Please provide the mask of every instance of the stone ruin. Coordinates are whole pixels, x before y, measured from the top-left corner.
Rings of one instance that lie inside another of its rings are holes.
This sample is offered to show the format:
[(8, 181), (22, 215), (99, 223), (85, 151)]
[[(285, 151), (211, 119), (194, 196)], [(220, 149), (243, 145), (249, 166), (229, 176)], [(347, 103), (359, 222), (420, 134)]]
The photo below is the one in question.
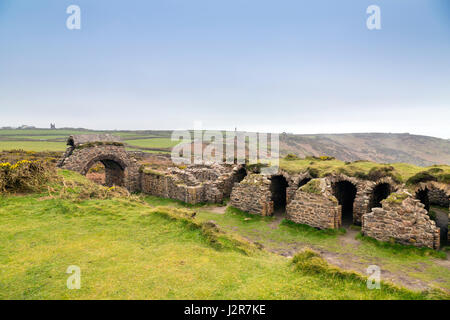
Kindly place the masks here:
[[(436, 249), (440, 248), (440, 243), (450, 241), (448, 230), (449, 219), (448, 212), (435, 221), (430, 218), (430, 204), (438, 205), (449, 209), (450, 189), (448, 185), (431, 182), (419, 185), (413, 194), (409, 193), (403, 186), (398, 184), (390, 177), (381, 178), (376, 181), (369, 181), (347, 176), (342, 174), (333, 174), (323, 178), (313, 178), (307, 173), (303, 174), (291, 175), (285, 172), (272, 176), (264, 176), (256, 174), (250, 174), (239, 184), (233, 188), (230, 199), (230, 204), (244, 211), (265, 216), (281, 214), (287, 219), (296, 223), (304, 224), (321, 229), (335, 229), (353, 224), (360, 225), (363, 234), (381, 241), (393, 241), (404, 244)], [(280, 200), (280, 195), (275, 193), (281, 193), (281, 197), (285, 197), (285, 201)]]
[(250, 213), (265, 216), (280, 215), (291, 221), (321, 229), (335, 229), (353, 224), (360, 225), (363, 234), (381, 241), (394, 241), (404, 244), (438, 249), (441, 242), (449, 241), (448, 225), (449, 219), (448, 215), (430, 219), (430, 204), (449, 208), (450, 186), (434, 182), (422, 183), (412, 192), (389, 177), (385, 177), (375, 181), (364, 180), (340, 174), (333, 174), (323, 178), (314, 178), (309, 173), (293, 174), (282, 171), (273, 175), (264, 175), (248, 171), (244, 165), (211, 164), (207, 165), (171, 166), (153, 169), (140, 165), (134, 153), (126, 151), (123, 143), (116, 137), (109, 135), (71, 135), (67, 141), (68, 147), (58, 166), (64, 169), (73, 170), (85, 175), (93, 164), (99, 161), (105, 165), (106, 185), (118, 185), (126, 187), (131, 192), (140, 191), (146, 194), (179, 200), (190, 204), (205, 203), (221, 203), (229, 197), (231, 206)]
[(240, 182), (246, 174), (245, 169), (241, 166), (233, 166), (214, 164), (209, 166), (201, 165), (192, 165), (182, 169), (177, 167), (173, 167), (162, 170), (143, 169), (141, 175), (141, 189), (144, 193), (156, 196), (180, 200), (184, 202), (192, 204), (203, 203), (221, 203), (230, 196), (234, 184)]
[(74, 135), (69, 137), (67, 141), (68, 146), (63, 156), (57, 164), (58, 167), (78, 172), (85, 175), (95, 163), (100, 162), (104, 165), (105, 171), (106, 185), (111, 186), (116, 185), (125, 187), (131, 192), (140, 191), (140, 179), (139, 166), (137, 162), (125, 149), (124, 145), (119, 138), (108, 134), (88, 135)]

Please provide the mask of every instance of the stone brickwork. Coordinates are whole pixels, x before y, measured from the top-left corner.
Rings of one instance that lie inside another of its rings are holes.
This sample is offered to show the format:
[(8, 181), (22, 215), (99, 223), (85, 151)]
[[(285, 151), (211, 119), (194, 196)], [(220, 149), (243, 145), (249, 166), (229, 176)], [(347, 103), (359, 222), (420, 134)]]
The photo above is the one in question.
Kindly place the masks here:
[(341, 224), (341, 207), (339, 206), (336, 198), (330, 194), (326, 192), (326, 183), (325, 179), (317, 179), (321, 193), (313, 193), (302, 191), (302, 189), (297, 190), (292, 200), (288, 204), (286, 209), (287, 219), (288, 219), (296, 223), (304, 224), (321, 229), (332, 229), (339, 228)]
[(267, 176), (256, 174), (248, 174), (240, 183), (236, 183), (233, 188), (230, 199), (230, 205), (243, 211), (264, 216), (269, 216), (273, 214), (274, 206), (270, 189), (271, 181)]
[(439, 247), (440, 230), (430, 218), (422, 203), (406, 193), (397, 197), (391, 196), (387, 199), (382, 201), (382, 208), (373, 208), (371, 212), (364, 214), (362, 221), (362, 233), (367, 236), (374, 238), (381, 241), (389, 241), (393, 240), (401, 244), (438, 249)]
[(287, 197), (286, 202), (289, 203), (294, 197), (294, 196), (300, 185), (305, 183), (312, 179), (311, 175), (307, 172), (302, 174), (290, 175), (284, 172), (282, 172), (283, 175), (286, 179), (288, 183), (288, 188), (287, 186), (286, 193)]
[[(92, 166), (97, 162), (102, 162), (105, 167), (106, 184), (110, 186), (115, 185), (125, 186), (131, 192), (140, 191), (140, 179), (139, 166), (136, 160), (127, 153), (124, 146), (110, 138), (105, 139), (108, 141), (98, 141), (88, 140), (84, 135), (79, 139), (75, 136), (71, 136), (68, 141), (68, 147), (64, 155), (57, 164), (61, 168), (78, 172), (85, 175)], [(73, 141), (84, 141), (78, 143)], [(103, 137), (96, 137), (99, 139)]]
[(200, 203), (221, 203), (225, 198), (230, 196), (232, 186), (236, 178), (235, 174), (241, 168), (215, 164), (210, 166), (203, 166), (195, 165), (182, 169), (174, 167), (163, 171), (156, 171), (144, 169), (141, 174), (141, 184), (142, 192), (156, 196), (167, 198), (180, 200), (184, 202), (193, 204)]
[(428, 194), (429, 200), (431, 204), (439, 205), (439, 206), (448, 208), (450, 206), (449, 195), (442, 189), (437, 188), (433, 186), (429, 188)]

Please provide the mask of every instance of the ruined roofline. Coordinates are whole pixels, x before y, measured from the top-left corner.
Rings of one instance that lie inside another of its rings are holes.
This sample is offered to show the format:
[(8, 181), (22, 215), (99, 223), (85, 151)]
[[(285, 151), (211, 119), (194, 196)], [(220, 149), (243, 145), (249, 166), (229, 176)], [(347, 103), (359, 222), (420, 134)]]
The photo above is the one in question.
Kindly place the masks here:
[(77, 147), (84, 144), (101, 142), (118, 143), (122, 143), (122, 141), (121, 137), (116, 136), (109, 134), (83, 134), (79, 135), (72, 135), (68, 137), (67, 144), (68, 146)]

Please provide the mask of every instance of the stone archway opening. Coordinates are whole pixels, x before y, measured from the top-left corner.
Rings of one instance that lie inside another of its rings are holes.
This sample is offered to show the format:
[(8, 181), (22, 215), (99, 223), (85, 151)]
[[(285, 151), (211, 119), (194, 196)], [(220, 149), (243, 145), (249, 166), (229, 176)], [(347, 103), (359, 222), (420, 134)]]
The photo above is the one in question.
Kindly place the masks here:
[(436, 227), (440, 228), (440, 245), (443, 246), (448, 244), (448, 234), (449, 214), (449, 210), (448, 206), (450, 199), (450, 197), (446, 195), (444, 191), (439, 189), (425, 187), (423, 189), (416, 191), (415, 198), (419, 200), (424, 205), (431, 220), (435, 221)]
[(113, 159), (113, 157), (109, 158), (104, 156), (103, 158), (91, 160), (88, 164), (84, 169), (84, 173), (89, 179), (89, 175), (92, 175), (91, 171), (97, 167), (99, 163), (104, 167), (104, 176), (102, 184), (110, 187), (115, 186), (124, 186), (125, 176), (125, 169), (124, 165)]
[(243, 167), (242, 167), (236, 171), (233, 177), (233, 182), (236, 183), (240, 183), (247, 175), (247, 170)]
[(287, 197), (286, 190), (288, 186), (288, 183), (286, 179), (283, 175), (275, 175), (277, 176), (272, 176), (271, 181), (270, 189), (271, 193), (271, 197), (274, 205), (274, 215), (286, 213), (286, 206), (287, 200), (286, 202)]
[(307, 184), (307, 183), (313, 179), (310, 178), (305, 178), (299, 181), (298, 186), (297, 188), (303, 187), (302, 186)]
[(353, 224), (353, 213), (354, 201), (356, 196), (357, 190), (356, 186), (352, 183), (348, 181), (340, 181), (335, 183), (332, 187), (333, 193), (336, 198), (337, 198), (338, 202), (342, 207), (342, 212), (341, 210), (342, 218), (342, 225), (347, 226)]
[(86, 176), (88, 179), (96, 183), (103, 185), (105, 185), (106, 181), (106, 172), (105, 174), (106, 169), (104, 165), (101, 161), (97, 161), (99, 162), (94, 163), (91, 168), (87, 171)]
[(425, 210), (429, 211), (430, 209), (430, 203), (428, 193), (428, 188), (424, 188), (416, 192), (416, 193), (415, 197), (425, 206)]
[(385, 199), (389, 196), (392, 191), (392, 186), (388, 183), (378, 183), (373, 189), (369, 205), (369, 212), (370, 212), (372, 208), (378, 207), (382, 207), (381, 202), (381, 201)]

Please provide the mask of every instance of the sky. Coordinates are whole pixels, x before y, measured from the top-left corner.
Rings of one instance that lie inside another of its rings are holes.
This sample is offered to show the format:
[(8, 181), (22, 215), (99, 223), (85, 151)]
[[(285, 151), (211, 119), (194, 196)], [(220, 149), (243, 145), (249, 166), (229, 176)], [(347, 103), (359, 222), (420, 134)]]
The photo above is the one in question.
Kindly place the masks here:
[[(51, 122), (60, 127), (81, 127), (94, 129), (164, 130), (193, 128), (195, 122), (201, 122), (204, 129), (242, 130), (266, 132), (317, 133), (378, 132), (408, 133), (450, 138), (450, 0), (319, 0), (311, 1), (289, 0), (158, 0), (137, 1), (81, 0), (0, 0), (0, 126), (32, 125), (47, 128)], [(69, 30), (66, 26), (68, 5), (78, 5), (81, 10), (81, 30)], [(377, 4), (381, 10), (381, 30), (368, 30), (366, 8)]]

